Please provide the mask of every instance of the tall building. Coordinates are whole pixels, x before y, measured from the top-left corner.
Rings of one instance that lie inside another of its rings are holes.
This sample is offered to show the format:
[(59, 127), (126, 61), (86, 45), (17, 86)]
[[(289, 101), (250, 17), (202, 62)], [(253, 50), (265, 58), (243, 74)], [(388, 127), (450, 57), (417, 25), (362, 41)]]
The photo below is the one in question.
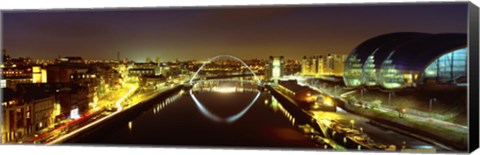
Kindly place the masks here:
[(267, 78), (266, 79), (270, 81), (271, 80), (276, 81), (276, 82), (281, 78), (283, 77), (284, 71), (284, 57), (282, 56), (270, 56), (270, 57), (268, 65), (268, 71), (266, 71)]
[(344, 63), (346, 56), (346, 55), (329, 54), (325, 57), (321, 55), (308, 57), (306, 56), (305, 55), (302, 59), (302, 65), (301, 74), (305, 76), (317, 76), (315, 77), (326, 75), (341, 76), (343, 75), (344, 67)]

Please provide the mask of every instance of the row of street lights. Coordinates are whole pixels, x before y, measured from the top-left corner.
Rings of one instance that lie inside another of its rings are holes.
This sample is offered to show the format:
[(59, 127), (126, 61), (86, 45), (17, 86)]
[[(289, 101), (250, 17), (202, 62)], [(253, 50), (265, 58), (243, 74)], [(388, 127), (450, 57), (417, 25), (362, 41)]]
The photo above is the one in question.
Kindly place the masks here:
[[(432, 117), (433, 112), (432, 111), (433, 103), (437, 102), (437, 99), (435, 98), (430, 98), (429, 101), (429, 117)], [(392, 96), (395, 96), (395, 93), (393, 92), (388, 92), (388, 105), (391, 105)], [(366, 88), (362, 88), (360, 89), (361, 93), (361, 101), (363, 101), (365, 93), (366, 90), (367, 92)], [(406, 112), (406, 108), (400, 108), (402, 109), (398, 112), (401, 112), (405, 114)]]

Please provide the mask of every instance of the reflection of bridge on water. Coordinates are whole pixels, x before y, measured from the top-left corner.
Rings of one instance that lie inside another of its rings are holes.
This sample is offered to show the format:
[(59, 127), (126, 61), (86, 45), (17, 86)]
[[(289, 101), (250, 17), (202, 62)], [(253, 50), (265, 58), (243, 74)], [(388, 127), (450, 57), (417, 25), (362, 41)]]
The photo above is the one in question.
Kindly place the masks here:
[[(251, 107), (255, 103), (259, 97), (261, 93), (258, 89), (262, 84), (260, 80), (252, 70), (245, 62), (238, 58), (234, 56), (228, 55), (219, 55), (211, 58), (200, 67), (190, 80), (189, 85), (190, 89), (189, 92), (196, 105), (202, 114), (214, 121), (219, 122), (225, 122), (230, 123), (234, 122), (243, 116)], [(201, 90), (216, 91), (221, 93), (253, 91), (257, 92), (256, 96), (252, 100), (249, 105), (239, 112), (229, 117), (224, 118), (217, 115), (211, 112), (196, 98), (194, 94), (194, 90)], [(232, 59), (239, 62), (253, 75), (252, 80), (244, 80), (243, 76), (236, 79), (220, 79), (214, 80), (212, 79), (208, 80), (204, 79), (199, 81), (199, 72), (203, 70), (205, 66), (215, 60), (221, 58), (227, 58)]]

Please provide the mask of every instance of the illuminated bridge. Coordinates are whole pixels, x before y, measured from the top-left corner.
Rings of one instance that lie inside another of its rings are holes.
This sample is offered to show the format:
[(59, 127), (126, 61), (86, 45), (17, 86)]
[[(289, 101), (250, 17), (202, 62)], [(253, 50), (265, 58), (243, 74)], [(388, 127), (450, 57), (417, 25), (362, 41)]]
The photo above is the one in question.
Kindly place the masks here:
[[(205, 117), (217, 122), (225, 122), (230, 123), (234, 122), (243, 116), (257, 100), (260, 96), (261, 92), (256, 87), (262, 85), (260, 80), (252, 69), (242, 60), (234, 56), (230, 55), (218, 55), (211, 58), (200, 67), (195, 73), (189, 82), (189, 89), (190, 87), (189, 93), (192, 98), (195, 102), (195, 104)], [(206, 90), (220, 93), (224, 93), (252, 91), (257, 93), (254, 98), (250, 102), (244, 109), (237, 113), (228, 117), (221, 117), (209, 111), (195, 95), (194, 91), (199, 91), (197, 90), (204, 91)], [(202, 71), (207, 70), (209, 65), (214, 63), (228, 65), (236, 64), (240, 63), (240, 66), (234, 66), (237, 68), (241, 68), (240, 72), (246, 70), (250, 72), (250, 74), (228, 74), (231, 75), (238, 75), (233, 79), (224, 79), (220, 77), (233, 77), (231, 76), (219, 75), (215, 80), (209, 79), (204, 79), (204, 80), (197, 78)], [(243, 78), (243, 75), (253, 75), (253, 77), (246, 79)]]
[[(222, 61), (219, 63), (229, 64), (229, 66), (232, 62), (231, 61), (235, 62), (240, 63), (240, 68), (243, 69), (247, 69), (253, 76), (253, 80), (257, 80), (258, 83), (261, 83), (259, 79), (253, 70), (242, 60), (241, 59), (231, 55), (218, 55), (211, 58), (200, 67), (194, 74), (192, 78), (189, 83), (192, 84), (195, 79), (197, 79), (197, 77), (201, 71), (207, 70), (209, 64), (218, 63), (215, 61)], [(247, 74), (231, 74), (234, 75), (249, 75)]]

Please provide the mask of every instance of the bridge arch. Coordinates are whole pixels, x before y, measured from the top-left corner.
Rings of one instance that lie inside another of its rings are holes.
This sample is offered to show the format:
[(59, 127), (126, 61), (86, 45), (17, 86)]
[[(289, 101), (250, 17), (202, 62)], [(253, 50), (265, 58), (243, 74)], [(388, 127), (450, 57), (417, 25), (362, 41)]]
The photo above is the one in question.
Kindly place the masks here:
[[(189, 93), (193, 100), (194, 100), (195, 104), (202, 114), (208, 118), (214, 121), (219, 122), (223, 122), (230, 123), (234, 122), (243, 116), (253, 105), (258, 99), (261, 93), (258, 89), (256, 95), (250, 103), (243, 109), (237, 113), (228, 117), (224, 118), (221, 117), (209, 111), (195, 96), (192, 89), (190, 89)], [(205, 66), (215, 60), (222, 57), (226, 57), (231, 58), (242, 63), (242, 65), (246, 67), (253, 75), (254, 79), (257, 83), (258, 85), (262, 84), (260, 80), (253, 71), (244, 61), (237, 57), (230, 55), (216, 55), (218, 56), (211, 57), (207, 62), (203, 63), (201, 67), (197, 70), (189, 82), (189, 84), (193, 86), (193, 82), (194, 80), (197, 76), (199, 72), (203, 70), (204, 66)]]
[(199, 72), (203, 70), (204, 66), (212, 62), (212, 61), (222, 57), (226, 57), (231, 58), (242, 63), (242, 65), (246, 67), (254, 76), (254, 79), (256, 79), (257, 83), (258, 84), (262, 83), (253, 71), (244, 61), (237, 57), (230, 55), (216, 55), (218, 56), (211, 57), (207, 62), (203, 63), (201, 67), (197, 70), (189, 82), (192, 86), (194, 80), (197, 76)]

